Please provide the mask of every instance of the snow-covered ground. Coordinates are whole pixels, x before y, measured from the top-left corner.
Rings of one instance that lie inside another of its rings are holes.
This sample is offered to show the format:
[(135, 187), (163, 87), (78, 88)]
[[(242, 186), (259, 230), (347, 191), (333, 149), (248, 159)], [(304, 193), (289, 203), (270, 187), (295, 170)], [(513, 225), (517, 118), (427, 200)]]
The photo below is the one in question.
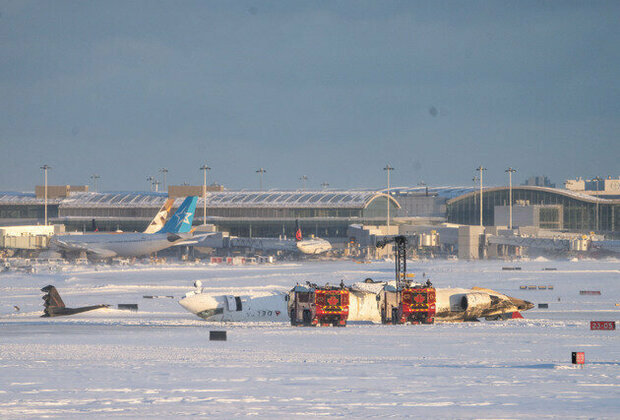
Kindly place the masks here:
[[(589, 331), (590, 320), (620, 321), (620, 261), (535, 261), (514, 263), (441, 261), (410, 262), (409, 268), (420, 279), (425, 272), (437, 287), (486, 287), (536, 303), (549, 303), (549, 309), (533, 309), (523, 314), (526, 320), (407, 326), (349, 325), (345, 328), (297, 328), (278, 323), (210, 324), (185, 311), (176, 301), (199, 279), (207, 292), (246, 294), (251, 291), (288, 289), (297, 282), (352, 283), (367, 278), (392, 279), (393, 263), (314, 262), (242, 267), (195, 265), (178, 265), (117, 267), (93, 266), (65, 266), (61, 272), (41, 267), (37, 274), (0, 273), (0, 418), (170, 417), (185, 416), (232, 418), (250, 416), (269, 418), (340, 417), (527, 418), (620, 418), (620, 343), (618, 331)], [(55, 285), (68, 307), (98, 304), (138, 303), (138, 313), (108, 309), (59, 318), (42, 318), (41, 286)], [(585, 351), (587, 364), (581, 369), (571, 366), (571, 351)], [(227, 342), (209, 341), (209, 330), (227, 330)], [(521, 285), (552, 285), (554, 290), (520, 290)], [(601, 296), (580, 295), (579, 290), (601, 290)], [(176, 298), (144, 299), (143, 295), (171, 295)], [(503, 271), (502, 266), (521, 266), (522, 271)]]

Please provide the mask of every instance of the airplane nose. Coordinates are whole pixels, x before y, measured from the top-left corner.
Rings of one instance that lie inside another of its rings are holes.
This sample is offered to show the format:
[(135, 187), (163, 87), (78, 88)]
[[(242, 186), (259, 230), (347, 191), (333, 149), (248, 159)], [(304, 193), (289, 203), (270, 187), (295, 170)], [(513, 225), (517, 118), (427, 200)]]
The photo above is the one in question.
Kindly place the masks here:
[(518, 309), (521, 310), (528, 310), (533, 308), (534, 306), (534, 304), (528, 301), (523, 301), (522, 300), (523, 304), (518, 306)]

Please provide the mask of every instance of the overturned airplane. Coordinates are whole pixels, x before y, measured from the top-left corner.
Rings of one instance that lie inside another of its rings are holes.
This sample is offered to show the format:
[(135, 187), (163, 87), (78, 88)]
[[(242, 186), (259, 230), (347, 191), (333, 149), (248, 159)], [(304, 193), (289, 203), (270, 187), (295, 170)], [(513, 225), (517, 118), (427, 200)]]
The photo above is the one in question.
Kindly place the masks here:
[(44, 304), (44, 313), (41, 317), (51, 317), (71, 315), (84, 312), (91, 311), (97, 309), (110, 307), (108, 305), (102, 304), (98, 305), (74, 308), (67, 308), (55, 287), (53, 285), (49, 285), (41, 289), (41, 291), (47, 293), (43, 296)]
[[(289, 321), (288, 304), (289, 294), (279, 291), (241, 296), (211, 294), (202, 292), (201, 283), (197, 282), (195, 291), (189, 292), (178, 302), (188, 311), (208, 321), (238, 322), (243, 321)], [(511, 297), (489, 289), (476, 287), (471, 289), (453, 288), (435, 288), (436, 299), (434, 316), (437, 322), (453, 322), (476, 321), (480, 319), (495, 320), (520, 317), (519, 312), (534, 308), (533, 304), (527, 301)], [(362, 321), (380, 323), (385, 322), (385, 315), (381, 311), (384, 288), (395, 282), (379, 282), (367, 281), (354, 284), (348, 288), (349, 296), (348, 321)]]

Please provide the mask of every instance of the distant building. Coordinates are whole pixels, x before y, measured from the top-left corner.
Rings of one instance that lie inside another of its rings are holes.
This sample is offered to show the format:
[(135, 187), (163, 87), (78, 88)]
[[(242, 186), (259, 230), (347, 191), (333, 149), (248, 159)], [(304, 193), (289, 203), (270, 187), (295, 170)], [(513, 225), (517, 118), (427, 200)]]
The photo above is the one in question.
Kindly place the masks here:
[(529, 178), (521, 185), (528, 186), (534, 186), (545, 187), (554, 188), (556, 187), (555, 183), (551, 183), (547, 176), (533, 176)]
[[(69, 197), (71, 194), (79, 192), (88, 192), (90, 188), (86, 185), (47, 185), (47, 199), (64, 198)], [(37, 185), (35, 188), (35, 194), (37, 198), (44, 199), (45, 197), (45, 186)]]
[(597, 177), (589, 180), (580, 178), (566, 180), (564, 184), (566, 189), (572, 191), (583, 193), (585, 194), (599, 196), (603, 198), (620, 198), (620, 177), (616, 178), (612, 178), (610, 175), (605, 178)]
[[(168, 198), (175, 198), (184, 197), (192, 195), (199, 196), (199, 197), (203, 195), (204, 186), (180, 185), (176, 186), (171, 184), (168, 188)], [(224, 191), (224, 186), (217, 184), (206, 185), (206, 190), (208, 193), (213, 192), (220, 192)]]
[[(600, 198), (579, 192), (553, 188), (529, 186), (518, 186), (512, 188), (513, 218), (513, 226), (533, 224), (542, 228), (560, 229), (572, 232), (603, 232), (616, 235), (620, 226), (620, 199)], [(506, 207), (510, 205), (509, 187), (490, 187), (484, 189), (483, 202), (483, 226), (507, 225)], [(451, 223), (475, 225), (479, 224), (480, 212), (480, 193), (475, 191), (447, 200), (447, 221)]]

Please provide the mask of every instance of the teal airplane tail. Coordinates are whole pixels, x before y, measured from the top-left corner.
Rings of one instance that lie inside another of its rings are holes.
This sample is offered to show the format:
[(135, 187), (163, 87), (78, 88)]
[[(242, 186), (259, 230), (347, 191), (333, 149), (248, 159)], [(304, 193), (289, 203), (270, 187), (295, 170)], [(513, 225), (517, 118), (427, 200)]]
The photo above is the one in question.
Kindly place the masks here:
[(158, 233), (186, 233), (190, 232), (197, 203), (198, 196), (188, 196), (177, 210), (171, 217), (170, 219)]

